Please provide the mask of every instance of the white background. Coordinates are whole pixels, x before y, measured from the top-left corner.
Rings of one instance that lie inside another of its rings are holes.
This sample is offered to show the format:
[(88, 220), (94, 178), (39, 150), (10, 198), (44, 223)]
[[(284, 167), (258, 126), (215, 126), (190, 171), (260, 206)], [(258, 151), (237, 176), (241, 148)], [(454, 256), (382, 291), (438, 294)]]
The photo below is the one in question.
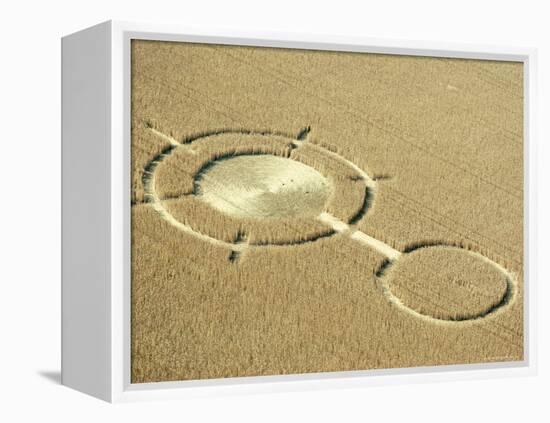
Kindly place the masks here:
[[(547, 145), (550, 98), (548, 79), (550, 72), (550, 12), (544, 1), (413, 1), (301, 2), (297, 0), (255, 1), (233, 0), (229, 1), (99, 0), (82, 2), (74, 1), (9, 1), (1, 5), (0, 104), (2, 179), (0, 211), (0, 275), (0, 421), (124, 422), (205, 421), (404, 421), (411, 422), (550, 421), (549, 312), (546, 303), (548, 299), (548, 237), (550, 208), (545, 180), (550, 180)], [(538, 146), (539, 190), (538, 213), (539, 266), (538, 270), (539, 376), (527, 378), (409, 385), (313, 392), (230, 397), (172, 402), (111, 405), (59, 386), (60, 337), (60, 36), (111, 18), (162, 23), (173, 22), (197, 27), (300, 32), (538, 47), (539, 51)]]

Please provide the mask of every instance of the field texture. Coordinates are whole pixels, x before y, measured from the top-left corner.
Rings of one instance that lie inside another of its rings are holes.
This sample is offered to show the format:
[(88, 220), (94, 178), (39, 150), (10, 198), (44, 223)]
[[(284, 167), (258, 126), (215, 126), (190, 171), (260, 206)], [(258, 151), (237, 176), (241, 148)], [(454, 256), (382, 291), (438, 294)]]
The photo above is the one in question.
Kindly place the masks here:
[(140, 41), (132, 41), (132, 382), (147, 382), (523, 360), (523, 67), (519, 63)]

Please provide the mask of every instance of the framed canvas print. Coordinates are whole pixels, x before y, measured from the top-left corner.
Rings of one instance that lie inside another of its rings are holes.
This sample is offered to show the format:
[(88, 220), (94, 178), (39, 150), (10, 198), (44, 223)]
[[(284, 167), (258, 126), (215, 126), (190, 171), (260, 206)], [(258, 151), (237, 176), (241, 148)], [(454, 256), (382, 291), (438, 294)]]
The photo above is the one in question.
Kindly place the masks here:
[(316, 388), (413, 381), (529, 374), (534, 368), (532, 242), (533, 219), (532, 110), (534, 54), (531, 50), (278, 34), (221, 34), (150, 25), (108, 22), (63, 38), (63, 305), (62, 380), (66, 385), (110, 401), (235, 392)]

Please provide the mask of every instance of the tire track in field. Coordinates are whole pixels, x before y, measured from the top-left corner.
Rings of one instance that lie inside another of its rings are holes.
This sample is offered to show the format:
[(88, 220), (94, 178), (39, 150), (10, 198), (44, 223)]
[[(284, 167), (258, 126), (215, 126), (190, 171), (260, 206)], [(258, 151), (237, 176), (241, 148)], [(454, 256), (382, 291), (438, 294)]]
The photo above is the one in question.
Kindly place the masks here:
[(477, 173), (471, 171), (467, 168), (457, 164), (438, 155), (422, 144), (408, 139), (394, 130), (396, 129), (386, 123), (380, 123), (379, 119), (373, 120), (365, 118), (353, 109), (347, 106), (323, 97), (315, 93), (305, 90), (303, 86), (295, 85), (290, 82), (286, 79), (273, 72), (272, 68), (267, 66), (263, 67), (253, 64), (224, 51), (219, 51), (237, 61), (244, 63), (264, 73), (269, 75), (292, 88), (304, 93), (309, 96), (316, 98), (332, 106), (333, 108), (342, 110), (357, 120), (374, 127), (401, 141), (410, 147), (415, 148), (435, 159), (442, 162), (451, 167), (456, 168), (465, 173), (475, 177), (481, 181), (490, 185), (500, 190), (509, 195), (519, 198), (521, 197), (512, 193), (520, 191), (515, 188), (502, 186), (481, 176)]

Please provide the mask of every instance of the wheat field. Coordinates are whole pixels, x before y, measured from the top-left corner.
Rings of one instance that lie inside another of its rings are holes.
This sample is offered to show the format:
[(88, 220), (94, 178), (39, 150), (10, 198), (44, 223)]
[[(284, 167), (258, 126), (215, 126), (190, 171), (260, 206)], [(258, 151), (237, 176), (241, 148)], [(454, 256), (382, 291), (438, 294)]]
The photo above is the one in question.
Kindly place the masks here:
[(134, 40), (132, 44), (132, 192), (131, 375), (132, 383), (511, 361), (523, 360), (523, 72), (522, 63), (163, 42)]

